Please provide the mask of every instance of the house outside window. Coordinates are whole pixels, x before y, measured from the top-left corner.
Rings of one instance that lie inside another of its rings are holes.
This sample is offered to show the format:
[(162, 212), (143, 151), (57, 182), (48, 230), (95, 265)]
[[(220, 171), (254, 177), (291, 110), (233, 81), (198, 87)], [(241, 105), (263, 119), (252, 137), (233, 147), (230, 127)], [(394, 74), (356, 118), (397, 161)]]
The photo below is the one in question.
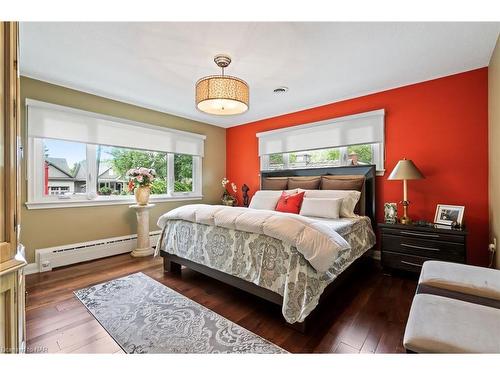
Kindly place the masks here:
[(68, 190), (70, 189), (69, 186), (49, 186), (48, 189), (48, 194), (51, 195), (58, 195), (65, 194), (70, 191)]

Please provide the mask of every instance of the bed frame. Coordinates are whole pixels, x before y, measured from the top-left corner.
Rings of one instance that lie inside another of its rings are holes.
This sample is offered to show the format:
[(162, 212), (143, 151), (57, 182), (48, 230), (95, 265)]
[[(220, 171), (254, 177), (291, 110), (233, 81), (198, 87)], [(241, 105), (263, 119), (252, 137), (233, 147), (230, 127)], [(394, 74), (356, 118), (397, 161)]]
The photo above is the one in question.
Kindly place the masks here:
[[(276, 293), (247, 281), (239, 278), (180, 257), (160, 250), (160, 254), (163, 258), (164, 271), (179, 275), (183, 266), (225, 283), (278, 305), (283, 306), (283, 297)], [(375, 227), (375, 166), (372, 165), (364, 166), (354, 166), (327, 168), (301, 169), (261, 172), (261, 178), (274, 177), (310, 176), (331, 175), (362, 175), (366, 177), (364, 191), (359, 199), (364, 199), (364, 204), (365, 210), (364, 215), (370, 217), (374, 229)], [(312, 320), (314, 314), (325, 300), (330, 296), (335, 289), (343, 283), (358, 267), (362, 256), (352, 264), (344, 271), (331, 283), (326, 287), (320, 298), (319, 305), (302, 323), (297, 323), (290, 325), (295, 329), (304, 333), (308, 322)]]

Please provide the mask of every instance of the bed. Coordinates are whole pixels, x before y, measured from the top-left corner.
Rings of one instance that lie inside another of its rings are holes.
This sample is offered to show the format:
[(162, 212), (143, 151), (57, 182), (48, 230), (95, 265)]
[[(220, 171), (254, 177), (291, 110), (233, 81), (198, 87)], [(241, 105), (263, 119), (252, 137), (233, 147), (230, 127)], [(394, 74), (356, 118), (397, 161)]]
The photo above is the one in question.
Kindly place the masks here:
[[(163, 214), (158, 223), (162, 231), (156, 250), (163, 258), (165, 272), (180, 273), (182, 265), (281, 306), (284, 319), (301, 331), (305, 330), (305, 322), (313, 310), (355, 269), (354, 265), (375, 243), (375, 235), (372, 228), (375, 216), (375, 166), (352, 166), (344, 167), (261, 172), (261, 189), (266, 190), (284, 190), (284, 183), (295, 186), (316, 187), (307, 184), (320, 178), (322, 186), (328, 188), (329, 180), (333, 181), (336, 189), (346, 183), (344, 191), (352, 187), (348, 184), (354, 177), (359, 184), (360, 198), (356, 208), (359, 217), (332, 219), (308, 217), (286, 213), (272, 226), (276, 213), (263, 210), (257, 211), (247, 208), (229, 208), (221, 206), (192, 205), (177, 209), (176, 214)], [(334, 237), (330, 259), (319, 258), (315, 251), (315, 244), (322, 235), (329, 238)], [(312, 232), (311, 236), (294, 243), (290, 238), (294, 225), (306, 226), (309, 231), (320, 228), (322, 233)], [(240, 218), (247, 218), (250, 222), (259, 215), (270, 218), (265, 220), (269, 227), (253, 227)], [(212, 220), (214, 216), (219, 218), (219, 223)], [(323, 270), (321, 264), (329, 264)], [(220, 224), (221, 220), (229, 223)]]

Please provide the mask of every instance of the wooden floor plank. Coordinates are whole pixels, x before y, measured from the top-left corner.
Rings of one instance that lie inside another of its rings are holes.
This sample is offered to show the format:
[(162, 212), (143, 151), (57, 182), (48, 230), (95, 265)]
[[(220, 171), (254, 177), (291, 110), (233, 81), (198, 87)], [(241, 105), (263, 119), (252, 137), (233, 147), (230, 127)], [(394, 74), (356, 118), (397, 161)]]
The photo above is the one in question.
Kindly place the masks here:
[(105, 333), (101, 337), (85, 345), (79, 347), (75, 349), (69, 350), (66, 352), (74, 354), (82, 354), (115, 353), (123, 353), (122, 349), (118, 345), (110, 336)]
[(341, 342), (337, 347), (335, 351), (335, 353), (340, 354), (357, 354), (359, 353), (359, 349), (357, 349), (343, 342)]
[(280, 307), (243, 292), (191, 270), (184, 270), (181, 276), (164, 273), (161, 258), (131, 258), (129, 253), (53, 270), (49, 272), (27, 276), (27, 342), (30, 347), (46, 347), (49, 352), (68, 353), (122, 353), (121, 349), (73, 294), (75, 290), (137, 272), (142, 272), (176, 291), (209, 308), (228, 319), (294, 353), (403, 353), (402, 340), (405, 325), (417, 280), (400, 275), (396, 276), (385, 275), (377, 265), (368, 266), (357, 274), (322, 305), (314, 324), (305, 335), (294, 330), (283, 320)]

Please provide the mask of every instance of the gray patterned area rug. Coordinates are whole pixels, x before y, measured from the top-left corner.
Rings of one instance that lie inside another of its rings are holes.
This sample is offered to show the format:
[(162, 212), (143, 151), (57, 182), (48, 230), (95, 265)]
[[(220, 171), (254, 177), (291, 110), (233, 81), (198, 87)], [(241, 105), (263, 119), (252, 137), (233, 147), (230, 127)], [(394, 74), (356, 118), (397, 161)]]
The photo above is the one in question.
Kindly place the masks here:
[(165, 286), (142, 273), (137, 273), (73, 292), (126, 353), (265, 353), (270, 354), (287, 352), (279, 347)]

